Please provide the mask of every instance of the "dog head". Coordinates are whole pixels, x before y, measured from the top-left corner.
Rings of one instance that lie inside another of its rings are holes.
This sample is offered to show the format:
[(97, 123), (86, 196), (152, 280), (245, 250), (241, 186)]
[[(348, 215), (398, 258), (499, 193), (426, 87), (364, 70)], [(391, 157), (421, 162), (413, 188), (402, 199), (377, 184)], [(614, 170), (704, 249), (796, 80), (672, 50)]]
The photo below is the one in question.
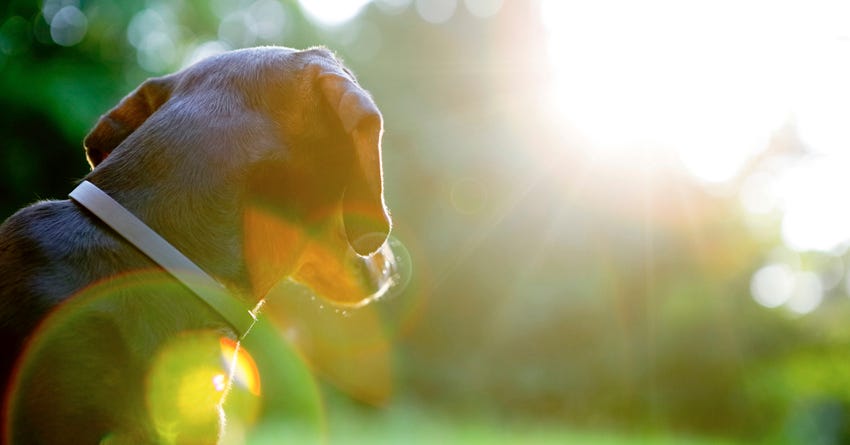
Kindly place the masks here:
[[(392, 224), (384, 202), (381, 159), (382, 116), (371, 97), (335, 56), (323, 48), (298, 51), (285, 48), (267, 47), (228, 52), (202, 61), (175, 74), (147, 80), (100, 119), (85, 141), (86, 155), (93, 169), (91, 179), (126, 205), (126, 200), (142, 202), (136, 210), (149, 216), (144, 219), (202, 267), (216, 269), (216, 263), (203, 257), (221, 257), (239, 245), (254, 293), (263, 293), (279, 280), (302, 268), (314, 270), (316, 257), (328, 262), (361, 263), (384, 246)], [(365, 285), (364, 290), (347, 290), (348, 296), (328, 297), (348, 302), (370, 295)], [(204, 247), (204, 231), (210, 231), (211, 242), (228, 244), (218, 252)], [(181, 213), (182, 206), (188, 206), (193, 212)], [(133, 197), (126, 189), (141, 190)], [(362, 269), (360, 264), (344, 268)]]

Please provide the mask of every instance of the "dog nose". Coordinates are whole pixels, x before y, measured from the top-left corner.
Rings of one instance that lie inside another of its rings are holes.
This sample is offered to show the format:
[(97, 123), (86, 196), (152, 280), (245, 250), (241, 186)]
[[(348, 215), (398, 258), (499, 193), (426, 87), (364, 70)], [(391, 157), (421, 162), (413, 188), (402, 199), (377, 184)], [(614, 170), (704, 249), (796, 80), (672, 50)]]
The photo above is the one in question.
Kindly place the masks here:
[(355, 238), (351, 237), (351, 233), (346, 226), (349, 238), (349, 242), (353, 250), (360, 255), (365, 256), (369, 255), (375, 252), (383, 246), (388, 236), (389, 226), (379, 227), (374, 223), (374, 227), (368, 228), (363, 227), (359, 228), (355, 228), (355, 232), (364, 234)]

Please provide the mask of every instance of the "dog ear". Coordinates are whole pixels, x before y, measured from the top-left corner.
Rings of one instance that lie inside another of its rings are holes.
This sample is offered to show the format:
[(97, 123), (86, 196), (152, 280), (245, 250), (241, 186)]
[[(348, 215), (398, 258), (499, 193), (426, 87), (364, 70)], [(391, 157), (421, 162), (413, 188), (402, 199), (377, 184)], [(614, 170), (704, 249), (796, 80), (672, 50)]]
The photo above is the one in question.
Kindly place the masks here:
[(382, 117), (376, 105), (367, 92), (350, 79), (339, 74), (326, 72), (319, 75), (319, 84), (325, 98), (339, 118), (345, 131), (351, 138), (355, 152), (353, 165), (344, 194), (343, 203), (343, 219), (347, 238), (350, 245), (360, 255), (368, 255), (379, 249), (385, 241), (391, 229), (391, 220), (384, 202), (381, 160), (381, 140), (383, 128)]
[(133, 132), (162, 105), (167, 101), (170, 96), (173, 84), (171, 77), (152, 78), (145, 81), (134, 91), (122, 99), (120, 103), (100, 118), (95, 126), (85, 138), (84, 143), (87, 158), (92, 168), (99, 164), (127, 137)]

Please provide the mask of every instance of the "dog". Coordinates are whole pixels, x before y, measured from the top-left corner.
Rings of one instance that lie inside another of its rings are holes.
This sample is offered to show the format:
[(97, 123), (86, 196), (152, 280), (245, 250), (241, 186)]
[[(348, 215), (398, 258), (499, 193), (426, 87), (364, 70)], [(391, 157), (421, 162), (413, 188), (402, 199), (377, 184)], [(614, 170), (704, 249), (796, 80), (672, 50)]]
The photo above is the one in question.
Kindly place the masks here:
[[(311, 287), (341, 305), (357, 306), (374, 297), (381, 277), (386, 278), (387, 243), (392, 221), (384, 201), (381, 153), (383, 118), (373, 99), (337, 57), (324, 47), (300, 51), (279, 46), (230, 51), (201, 61), (174, 74), (148, 79), (99, 120), (83, 142), (92, 171), (84, 178), (137, 217), (221, 285), (248, 310), (259, 306), (269, 289), (287, 277)], [(176, 378), (171, 371), (155, 371), (153, 363), (165, 346), (196, 332), (201, 339), (223, 337), (235, 343), (240, 337), (231, 324), (81, 203), (73, 199), (40, 202), (20, 210), (0, 226), (0, 334), (4, 340), (2, 371), (8, 388), (4, 412), (5, 440), (9, 443), (217, 443), (222, 429), (221, 401), (225, 390), (211, 400), (180, 401), (184, 405), (213, 406), (215, 415), (179, 422), (151, 404), (152, 373)], [(171, 383), (158, 385), (167, 394)]]

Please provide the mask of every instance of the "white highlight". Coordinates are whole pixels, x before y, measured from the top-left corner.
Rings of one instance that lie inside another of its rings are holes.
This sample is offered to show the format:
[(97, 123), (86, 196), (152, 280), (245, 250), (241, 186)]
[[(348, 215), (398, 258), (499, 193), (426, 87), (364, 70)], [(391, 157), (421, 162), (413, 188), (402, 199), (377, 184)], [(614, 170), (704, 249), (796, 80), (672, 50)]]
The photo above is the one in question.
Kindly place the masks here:
[(371, 0), (297, 0), (307, 16), (319, 24), (332, 27), (341, 25), (356, 17)]
[(803, 272), (796, 275), (794, 292), (787, 304), (788, 309), (798, 314), (806, 314), (811, 312), (817, 308), (822, 302), (824, 293), (821, 281), (817, 274), (810, 272)]
[(782, 238), (787, 246), (799, 251), (813, 250), (820, 251), (830, 251), (840, 247), (850, 239), (850, 208), (847, 204), (847, 199), (850, 192), (850, 174), (846, 171), (850, 165), (850, 154), (842, 156), (826, 156), (810, 158), (796, 166), (786, 174), (780, 191), (783, 204)]
[(784, 264), (771, 264), (759, 269), (753, 276), (751, 280), (751, 292), (753, 297), (756, 302), (765, 307), (772, 308), (778, 307), (784, 304), (791, 298), (794, 287), (794, 271), (788, 266)]
[(62, 46), (69, 47), (81, 42), (86, 34), (88, 26), (88, 22), (84, 13), (76, 6), (64, 6), (55, 13), (50, 21), (50, 35), (54, 42)]
[(638, 149), (672, 150), (680, 159), (684, 168), (694, 177), (708, 183), (726, 182), (737, 176), (745, 165), (765, 148), (772, 133), (793, 116), (798, 120), (804, 141), (831, 151), (850, 149), (850, 131), (845, 123), (850, 119), (850, 30), (838, 17), (850, 17), (850, 3), (834, 0), (773, 2), (768, 0), (746, 1), (681, 2), (676, 0), (620, 1), (541, 0), (541, 18), (548, 35), (547, 49), (554, 79), (554, 103), (566, 119), (589, 138), (598, 152), (618, 155)]

